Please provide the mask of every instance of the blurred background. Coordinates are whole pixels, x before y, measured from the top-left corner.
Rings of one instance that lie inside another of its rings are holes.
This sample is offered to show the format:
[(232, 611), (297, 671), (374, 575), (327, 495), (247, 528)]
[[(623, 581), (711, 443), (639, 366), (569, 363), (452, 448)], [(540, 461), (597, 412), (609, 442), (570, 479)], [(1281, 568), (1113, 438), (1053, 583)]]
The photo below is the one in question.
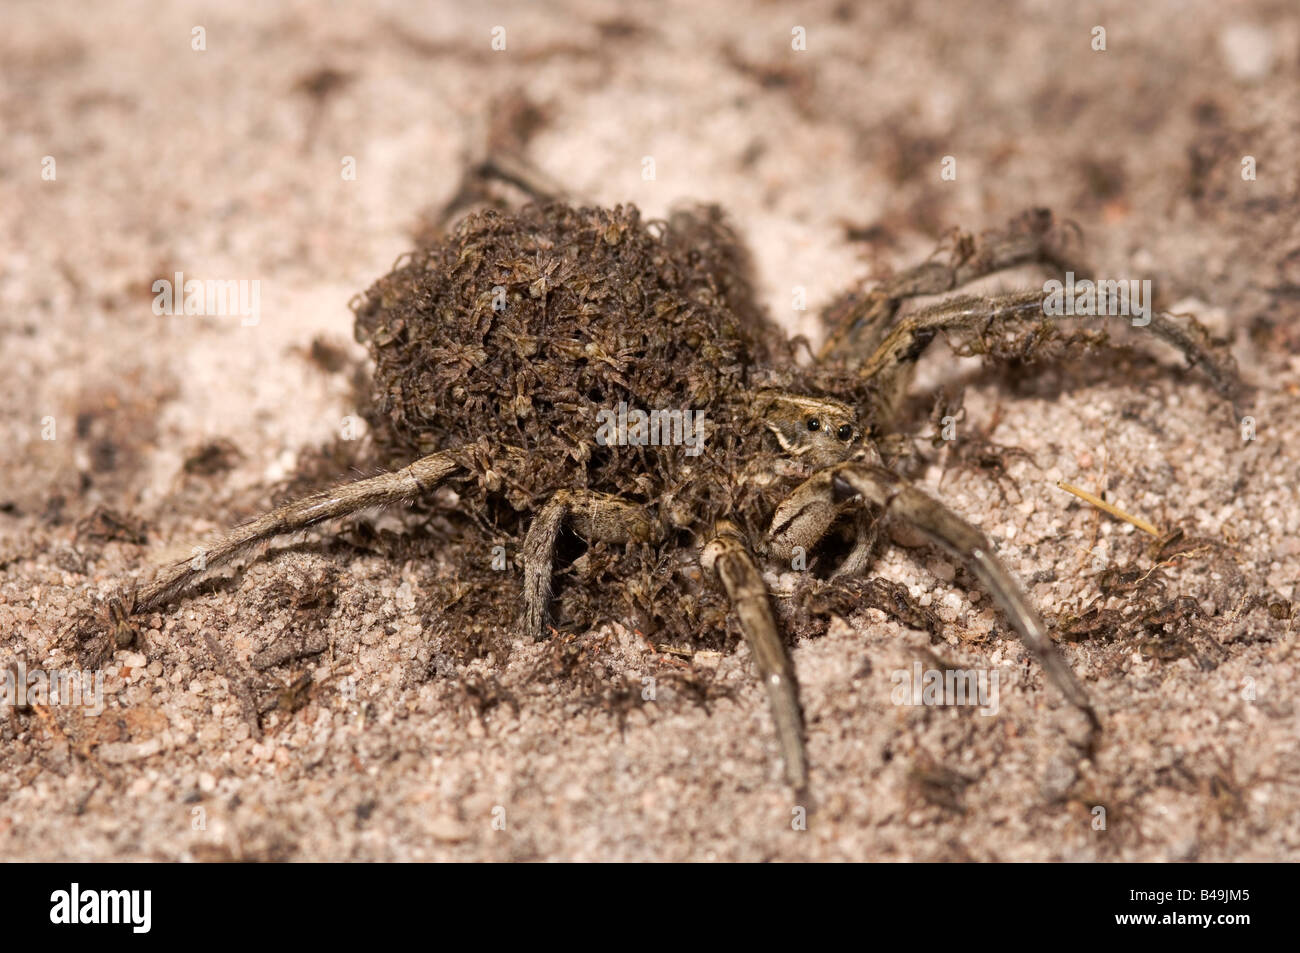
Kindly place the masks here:
[[(843, 288), (923, 258), (954, 225), (978, 231), (1036, 204), (1079, 222), (1098, 268), (1152, 276), (1164, 307), (1191, 300), (1217, 332), (1295, 321), (1300, 296), (1300, 223), (1295, 215), (1300, 141), (1300, 11), (1288, 0), (1243, 3), (883, 2), (863, 3), (378, 3), (192, 4), (15, 2), (5, 8), (0, 160), (0, 316), (11, 373), (0, 384), (4, 406), (71, 416), (106, 399), (157, 402), (157, 454), (114, 461), (116, 470), (175, 471), (165, 448), (196, 433), (264, 434), (275, 447), (321, 437), (337, 428), (327, 382), (282, 355), (320, 335), (350, 348), (349, 298), (382, 273), (456, 191), (467, 166), (489, 148), (518, 153), (574, 194), (598, 203), (634, 202), (651, 216), (686, 198), (716, 201), (728, 209), (754, 249), (764, 300), (791, 330), (819, 338), (818, 308)], [(201, 278), (261, 280), (262, 322), (255, 329), (217, 318), (162, 319), (152, 313), (151, 281), (178, 271)], [(31, 457), (68, 448), (31, 446), (30, 414), (5, 415), (5, 443)], [(793, 286), (808, 289), (807, 311), (791, 309)], [(1254, 156), (1258, 177), (1242, 181), (1242, 157)], [(22, 477), (0, 497), (25, 496)], [(940, 177), (948, 155), (956, 178)]]

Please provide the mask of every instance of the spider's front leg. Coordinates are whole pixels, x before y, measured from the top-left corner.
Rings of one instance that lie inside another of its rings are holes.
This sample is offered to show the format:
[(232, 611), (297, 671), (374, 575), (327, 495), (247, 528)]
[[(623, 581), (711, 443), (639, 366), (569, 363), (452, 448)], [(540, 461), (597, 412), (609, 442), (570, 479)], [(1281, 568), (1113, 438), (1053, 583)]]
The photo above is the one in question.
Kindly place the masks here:
[(1005, 228), (975, 236), (959, 233), (947, 261), (929, 260), (881, 281), (869, 293), (849, 296), (829, 309), (825, 318), (832, 329), (818, 356), (822, 360), (868, 352), (877, 346), (894, 321), (900, 305), (907, 299), (942, 294), (1002, 270), (1039, 263), (1086, 278), (1091, 270), (1075, 257), (1079, 230), (1070, 223), (1057, 223), (1048, 209), (1030, 209), (1013, 218)]
[[(799, 548), (806, 553), (822, 539), (831, 526), (849, 508), (846, 502), (835, 499), (831, 487), (832, 469), (826, 468), (814, 474), (793, 490), (776, 509), (768, 534), (767, 551), (774, 559), (789, 563)], [(830, 575), (831, 580), (863, 574), (870, 563), (879, 535), (879, 522), (875, 515), (861, 508), (854, 515), (854, 547)]]
[(623, 543), (652, 541), (659, 529), (643, 507), (610, 495), (583, 490), (562, 490), (557, 492), (535, 517), (524, 540), (524, 596), (523, 627), (526, 634), (536, 640), (543, 638), (549, 617), (555, 548), (561, 529), (567, 524), (584, 539), (593, 542)]
[(778, 510), (772, 529), (772, 551), (783, 552), (795, 545), (810, 547), (826, 532), (842, 508), (859, 500), (873, 506), (884, 516), (903, 519), (920, 530), (949, 555), (966, 565), (994, 598), (1035, 658), (1066, 699), (1087, 716), (1094, 734), (1101, 727), (1089, 697), (1051, 641), (1042, 622), (1009, 572), (999, 562), (988, 539), (981, 531), (886, 467), (852, 460), (820, 471), (796, 488)]
[[(990, 298), (967, 296), (952, 298), (903, 319), (894, 326), (860, 367), (859, 376), (870, 383), (886, 406), (886, 415), (899, 404), (920, 356), (938, 334), (959, 334), (974, 352), (1030, 360), (1067, 348), (1088, 349), (1110, 346), (1105, 332), (1081, 330), (1066, 334), (1065, 328), (1077, 318), (1048, 317), (1044, 310), (1044, 292), (1027, 291)], [(1181, 351), (1189, 363), (1200, 368), (1220, 395), (1232, 402), (1236, 413), (1243, 388), (1235, 362), (1226, 350), (1213, 344), (1207, 330), (1193, 318), (1152, 311), (1146, 329)]]
[(700, 562), (705, 570), (715, 574), (722, 584), (735, 611), (768, 696), (783, 755), (787, 780), (797, 793), (805, 792), (807, 782), (807, 769), (804, 748), (802, 715), (793, 668), (777, 628), (765, 584), (753, 556), (738, 529), (730, 522), (720, 521), (715, 529), (716, 535), (703, 549)]

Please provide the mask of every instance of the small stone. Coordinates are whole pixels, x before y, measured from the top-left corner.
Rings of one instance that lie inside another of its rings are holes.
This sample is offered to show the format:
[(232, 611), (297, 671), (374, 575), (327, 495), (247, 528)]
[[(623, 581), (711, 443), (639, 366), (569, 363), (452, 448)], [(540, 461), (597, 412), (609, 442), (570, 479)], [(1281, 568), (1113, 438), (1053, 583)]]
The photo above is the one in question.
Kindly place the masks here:
[(953, 581), (955, 577), (955, 569), (952, 564), (942, 560), (933, 560), (926, 565), (931, 573), (944, 582), (949, 583)]
[(128, 788), (128, 795), (132, 797), (140, 797), (148, 793), (152, 786), (152, 782), (143, 776), (134, 780)]
[(160, 752), (163, 748), (161, 739), (156, 738), (140, 743), (129, 743), (123, 742), (109, 743), (98, 746), (94, 752), (97, 758), (104, 763), (113, 764), (122, 764), (148, 757)]
[(429, 830), (430, 835), (435, 841), (455, 843), (463, 841), (469, 838), (469, 832), (465, 825), (450, 816), (443, 816), (430, 821)]
[(1273, 31), (1251, 24), (1239, 24), (1227, 28), (1219, 36), (1220, 50), (1230, 73), (1238, 81), (1253, 81), (1266, 77), (1272, 70), (1276, 54)]

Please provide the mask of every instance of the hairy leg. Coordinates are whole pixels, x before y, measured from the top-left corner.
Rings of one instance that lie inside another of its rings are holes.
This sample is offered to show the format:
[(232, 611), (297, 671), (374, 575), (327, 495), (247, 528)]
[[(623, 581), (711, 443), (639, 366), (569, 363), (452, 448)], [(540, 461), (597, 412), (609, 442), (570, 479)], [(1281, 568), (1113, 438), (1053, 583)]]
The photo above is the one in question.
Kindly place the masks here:
[(854, 526), (855, 542), (849, 553), (830, 575), (830, 581), (858, 576), (864, 573), (874, 557), (874, 552), (880, 536), (880, 524), (875, 514), (864, 510), (859, 510), (854, 517)]
[(563, 490), (556, 493), (535, 517), (524, 540), (524, 599), (523, 626), (526, 634), (537, 640), (543, 638), (548, 621), (552, 587), (554, 552), (560, 531), (567, 523), (580, 536), (590, 541), (617, 543), (652, 541), (656, 532), (655, 524), (643, 507), (606, 494), (580, 490)]
[(195, 580), (214, 567), (227, 562), (256, 543), (364, 509), (413, 499), (434, 488), (459, 468), (452, 452), (442, 452), (427, 456), (402, 469), (328, 489), (289, 503), (237, 527), (212, 546), (202, 549), (193, 559), (175, 563), (135, 595), (134, 611), (138, 613), (158, 608), (179, 595)]
[(920, 530), (949, 555), (965, 564), (992, 596), (1051, 680), (1068, 700), (1087, 716), (1093, 729), (1099, 728), (1099, 722), (1086, 692), (1050, 639), (1043, 624), (1014, 579), (995, 556), (991, 543), (983, 533), (938, 501), (917, 489), (903, 478), (880, 466), (850, 462), (834, 467), (830, 483), (833, 498), (842, 501), (860, 498), (878, 508), (887, 516), (903, 519)]
[(830, 487), (834, 470), (827, 468), (816, 472), (792, 491), (776, 509), (768, 534), (767, 545), (770, 556), (787, 563), (793, 556), (796, 548), (802, 548), (805, 553), (818, 543), (847, 507), (845, 501), (836, 501)]
[(850, 461), (816, 473), (793, 491), (778, 512), (786, 511), (787, 522), (773, 526), (774, 538), (781, 537), (776, 546), (803, 545), (810, 548), (824, 534), (844, 506), (865, 503), (884, 516), (902, 519), (919, 529), (946, 552), (969, 567), (993, 597), (1054, 684), (1070, 702), (1086, 715), (1094, 731), (1100, 726), (1087, 694), (1047, 635), (1045, 627), (1015, 581), (996, 558), (991, 543), (983, 533), (943, 505), (881, 465)]
[(1055, 222), (1050, 210), (1033, 208), (1012, 219), (1005, 228), (974, 236), (959, 232), (946, 261), (932, 259), (883, 281), (865, 295), (853, 295), (832, 306), (824, 316), (830, 331), (818, 359), (848, 358), (875, 349), (893, 323), (901, 302), (909, 298), (942, 294), (998, 271), (1029, 264), (1045, 263), (1060, 271), (1071, 270), (1080, 278), (1088, 276), (1088, 267), (1074, 259), (1079, 234), (1073, 226)]
[(790, 562), (798, 548), (806, 555), (825, 535), (833, 523), (851, 510), (854, 523), (854, 546), (829, 577), (833, 579), (854, 577), (863, 573), (871, 562), (880, 533), (878, 514), (854, 507), (846, 501), (835, 500), (831, 488), (833, 469), (823, 469), (814, 474), (793, 490), (777, 508), (768, 531), (766, 553), (783, 562)]
[(721, 521), (716, 528), (716, 536), (703, 548), (700, 564), (720, 580), (736, 613), (768, 696), (782, 751), (787, 781), (801, 796), (807, 788), (807, 768), (804, 747), (802, 714), (793, 669), (775, 622), (766, 587), (755, 561), (738, 529), (731, 522)]
[[(903, 319), (896, 324), (858, 371), (880, 397), (886, 418), (891, 416), (910, 380), (918, 358), (939, 333), (956, 337), (958, 353), (1028, 360), (1110, 346), (1105, 332), (1072, 327), (1080, 318), (1048, 316), (1043, 313), (1044, 292), (1028, 291), (988, 298), (965, 296), (953, 298)], [(1152, 311), (1144, 328), (1181, 351), (1191, 365), (1199, 367), (1219, 394), (1233, 403), (1235, 413), (1244, 391), (1235, 362), (1226, 349), (1212, 344), (1208, 331), (1193, 318)]]

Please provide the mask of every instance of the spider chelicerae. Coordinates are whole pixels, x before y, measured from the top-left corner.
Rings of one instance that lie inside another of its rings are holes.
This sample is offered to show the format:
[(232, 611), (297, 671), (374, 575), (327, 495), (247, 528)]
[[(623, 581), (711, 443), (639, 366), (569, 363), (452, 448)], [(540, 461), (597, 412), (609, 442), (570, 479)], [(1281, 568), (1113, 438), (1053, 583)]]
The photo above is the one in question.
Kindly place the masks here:
[[(576, 628), (632, 619), (638, 628), (692, 638), (738, 625), (769, 699), (788, 783), (799, 793), (809, 785), (802, 712), (783, 627), (784, 600), (772, 598), (763, 574), (806, 567), (807, 586), (850, 597), (870, 566), (884, 520), (905, 521), (969, 569), (986, 588), (1057, 690), (1088, 719), (1090, 745), (1101, 725), (1090, 698), (1049, 638), (1041, 620), (980, 529), (911, 484), (898, 465), (909, 441), (897, 433), (917, 359), (939, 335), (959, 354), (1032, 363), (1109, 345), (1105, 330), (1044, 316), (1043, 292), (951, 297), (912, 313), (900, 313), (910, 298), (941, 295), (997, 271), (1028, 264), (1088, 274), (1076, 257), (1077, 231), (1038, 209), (982, 235), (959, 234), (929, 261), (838, 299), (825, 311), (828, 339), (814, 359), (800, 359), (808, 342), (789, 339), (755, 300), (747, 254), (720, 211), (710, 205), (680, 209), (664, 221), (645, 222), (633, 206), (602, 210), (543, 201), (515, 210), (478, 210), (407, 257), (353, 303), (357, 338), (368, 346), (374, 366), (364, 410), (381, 473), (308, 495), (239, 526), (195, 559), (177, 563), (116, 602), (113, 625), (120, 635), (129, 615), (162, 609), (199, 577), (263, 541), (378, 505), (438, 511), (440, 532), (471, 563), (504, 552), (506, 572), (473, 576), (497, 595), (476, 605), (492, 625), (543, 640), (559, 625)], [(1230, 401), (1240, 393), (1235, 364), (1195, 320), (1156, 312), (1145, 329), (1179, 348)], [(597, 439), (598, 424), (619, 409), (635, 421), (627, 439)], [(558, 568), (576, 563), (575, 548), (584, 548), (582, 578), (556, 581)], [(678, 431), (685, 411), (701, 430), (691, 447)], [(641, 429), (651, 412), (667, 421), (653, 440)]]

